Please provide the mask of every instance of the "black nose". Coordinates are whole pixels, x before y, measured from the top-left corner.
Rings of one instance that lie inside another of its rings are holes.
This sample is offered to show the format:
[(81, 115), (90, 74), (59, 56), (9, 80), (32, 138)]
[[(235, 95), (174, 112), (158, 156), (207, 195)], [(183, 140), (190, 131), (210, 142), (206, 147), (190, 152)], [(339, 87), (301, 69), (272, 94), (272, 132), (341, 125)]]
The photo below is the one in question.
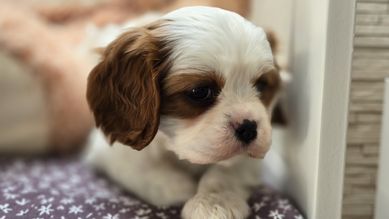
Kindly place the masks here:
[(257, 136), (257, 123), (254, 121), (252, 121), (245, 119), (241, 125), (235, 130), (235, 136), (242, 142), (246, 144), (248, 144), (254, 140)]

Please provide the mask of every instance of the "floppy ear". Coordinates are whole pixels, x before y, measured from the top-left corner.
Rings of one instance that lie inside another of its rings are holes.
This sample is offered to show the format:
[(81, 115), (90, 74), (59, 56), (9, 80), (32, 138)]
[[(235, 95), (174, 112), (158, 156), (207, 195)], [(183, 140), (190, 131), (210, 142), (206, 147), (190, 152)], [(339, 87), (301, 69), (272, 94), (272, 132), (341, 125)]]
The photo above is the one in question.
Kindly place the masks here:
[[(271, 120), (272, 124), (275, 124), (283, 126), (287, 125), (288, 121), (283, 107), (280, 98), (273, 109), (272, 116)], [(269, 42), (270, 46), (272, 50), (273, 56), (275, 56), (277, 52), (278, 46), (278, 40), (274, 32), (270, 31), (266, 31), (267, 38)], [(282, 71), (280, 66), (277, 64), (277, 60), (274, 60), (275, 65), (280, 75), (282, 88), (288, 81), (290, 76), (285, 74), (289, 74), (289, 73)]]
[(287, 119), (284, 112), (283, 107), (279, 101), (275, 106), (272, 113), (272, 116), (271, 120), (272, 124), (278, 124), (276, 125), (286, 126), (288, 123)]
[(268, 40), (273, 53), (274, 56), (277, 52), (278, 46), (278, 40), (274, 32), (272, 31), (267, 30), (266, 32), (267, 40)]
[(96, 124), (104, 133), (110, 139), (111, 143), (117, 141), (130, 146), (137, 150), (141, 150), (151, 142), (157, 132), (159, 124), (160, 98), (160, 89), (159, 82), (168, 70), (166, 45), (153, 35), (151, 28), (138, 28), (125, 33), (114, 41), (105, 49), (102, 60), (91, 72), (88, 78), (87, 93), (87, 99), (90, 107), (93, 112)]

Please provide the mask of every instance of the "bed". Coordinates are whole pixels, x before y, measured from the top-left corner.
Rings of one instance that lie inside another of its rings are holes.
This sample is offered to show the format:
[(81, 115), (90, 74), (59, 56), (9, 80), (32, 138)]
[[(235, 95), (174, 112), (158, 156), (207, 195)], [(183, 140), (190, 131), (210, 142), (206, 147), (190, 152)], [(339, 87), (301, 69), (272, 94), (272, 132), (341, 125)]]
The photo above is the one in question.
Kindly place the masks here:
[[(117, 219), (121, 218), (134, 219), (170, 219), (179, 218), (181, 206), (175, 206), (160, 208), (151, 205), (141, 200), (134, 195), (125, 191), (102, 174), (95, 172), (76, 157), (52, 158), (16, 158), (18, 157), (8, 158), (2, 157), (0, 161), (0, 219), (12, 218), (45, 219), (55, 218), (62, 219), (90, 219)], [(255, 189), (248, 202), (251, 207), (251, 214), (250, 219), (302, 219), (303, 215), (298, 210), (291, 199), (266, 186), (262, 186)]]

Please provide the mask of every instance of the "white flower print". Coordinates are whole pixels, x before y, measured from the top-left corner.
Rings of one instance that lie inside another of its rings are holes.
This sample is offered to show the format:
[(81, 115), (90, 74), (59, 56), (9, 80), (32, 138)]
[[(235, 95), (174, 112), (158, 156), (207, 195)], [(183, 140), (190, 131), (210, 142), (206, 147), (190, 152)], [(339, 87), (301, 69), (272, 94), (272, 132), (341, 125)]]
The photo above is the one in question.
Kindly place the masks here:
[(75, 201), (71, 198), (64, 198), (59, 202), (62, 204), (67, 205), (72, 203)]
[(6, 193), (11, 191), (15, 191), (17, 187), (15, 186), (8, 186), (7, 188), (3, 189), (3, 192)]
[(50, 203), (54, 201), (54, 198), (52, 197), (50, 198), (44, 198), (41, 200), (41, 204), (46, 204)]
[(8, 193), (4, 193), (3, 195), (6, 200), (13, 199), (17, 198), (19, 195), (10, 193), (6, 192)]
[(119, 219), (119, 218), (118, 214), (112, 215), (109, 213), (107, 215), (103, 216), (103, 219)]
[(24, 198), (20, 199), (22, 200), (17, 200), (14, 202), (18, 205), (23, 206), (28, 203), (30, 202), (30, 201)]
[(46, 206), (44, 205), (43, 205), (38, 209), (39, 213), (40, 216), (44, 214), (50, 215), (51, 212), (55, 210), (51, 208), (52, 205), (50, 204)]
[(273, 219), (283, 219), (284, 217), (284, 215), (279, 213), (278, 210), (274, 210), (276, 211), (270, 211), (269, 217), (271, 217)]
[(257, 212), (261, 209), (267, 205), (263, 202), (259, 202), (261, 203), (255, 203), (253, 206), (255, 212)]
[(103, 203), (98, 204), (100, 205), (96, 205), (92, 206), (94, 207), (96, 211), (105, 210), (105, 204)]
[(19, 193), (24, 194), (28, 194), (33, 192), (37, 192), (36, 191), (31, 185), (26, 185), (26, 187)]
[(87, 198), (85, 201), (86, 204), (90, 204), (91, 205), (95, 203), (96, 202), (96, 198), (94, 197), (90, 198)]
[(26, 210), (21, 210), (15, 215), (18, 216), (23, 216), (29, 212), (29, 209), (24, 209)]
[(6, 204), (0, 205), (0, 210), (4, 212), (4, 213), (8, 213), (8, 212), (12, 211), (12, 208), (10, 208), (8, 203)]
[(60, 194), (58, 190), (54, 189), (51, 189), (50, 192), (50, 194), (56, 196)]
[(135, 216), (134, 219), (150, 219), (150, 217), (148, 216)]
[(136, 214), (136, 215), (140, 216), (148, 214), (151, 212), (151, 209), (140, 209), (135, 212)]
[(83, 212), (82, 206), (80, 205), (76, 206), (74, 205), (72, 206), (71, 206), (69, 210), (69, 214), (78, 214)]
[(289, 210), (291, 207), (290, 202), (286, 199), (282, 199), (278, 201), (278, 207), (282, 209), (283, 210)]
[(129, 206), (133, 206), (139, 204), (140, 202), (134, 199), (126, 198), (128, 197), (125, 197), (121, 198), (123, 204)]
[(156, 216), (162, 219), (168, 219), (168, 218), (165, 213), (161, 212), (157, 212), (159, 213), (156, 213)]
[(122, 209), (118, 211), (123, 214), (124, 214), (130, 211), (130, 209), (128, 208), (122, 208)]

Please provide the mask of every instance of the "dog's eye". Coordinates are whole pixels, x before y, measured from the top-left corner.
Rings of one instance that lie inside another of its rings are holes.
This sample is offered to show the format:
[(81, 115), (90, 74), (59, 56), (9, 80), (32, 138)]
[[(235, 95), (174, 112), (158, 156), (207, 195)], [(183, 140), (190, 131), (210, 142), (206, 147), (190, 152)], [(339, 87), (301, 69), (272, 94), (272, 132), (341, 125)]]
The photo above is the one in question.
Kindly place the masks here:
[(267, 80), (265, 79), (267, 78), (261, 78), (256, 82), (255, 86), (258, 92), (262, 92), (268, 89), (269, 88), (269, 84)]
[(197, 87), (190, 90), (187, 94), (188, 97), (192, 100), (196, 102), (205, 103), (211, 102), (215, 99), (216, 95), (216, 91), (212, 88), (208, 86), (200, 86), (202, 87)]

